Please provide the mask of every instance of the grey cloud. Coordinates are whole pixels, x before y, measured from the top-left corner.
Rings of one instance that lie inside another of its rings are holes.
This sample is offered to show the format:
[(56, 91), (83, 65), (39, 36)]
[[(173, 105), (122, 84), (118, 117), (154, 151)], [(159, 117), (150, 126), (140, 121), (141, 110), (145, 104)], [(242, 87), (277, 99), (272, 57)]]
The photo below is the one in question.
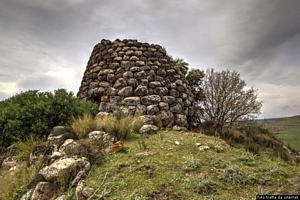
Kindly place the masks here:
[[(204, 69), (213, 67), (217, 70), (225, 69), (238, 70), (245, 81), (249, 85), (259, 89), (266, 84), (278, 86), (284, 85), (291, 90), (299, 85), (300, 65), (299, 55), (300, 49), (300, 0), (294, 0), (285, 1), (279, 0), (248, 0), (244, 1), (236, 0), (217, 0), (211, 1), (193, 0), (189, 1), (171, 0), (160, 1), (146, 0), (142, 2), (138, 0), (85, 1), (81, 0), (51, 1), (27, 0), (1, 0), (0, 8), (0, 84), (9, 80), (17, 83), (20, 90), (37, 88), (43, 90), (52, 89), (56, 87), (69, 87), (76, 93), (90, 53), (94, 45), (104, 38), (112, 40), (116, 39), (133, 38), (146, 42), (162, 44), (170, 55), (182, 57), (189, 63), (191, 68), (197, 68)], [(63, 70), (71, 70), (73, 75), (67, 78), (49, 76), (48, 72)], [(268, 103), (277, 105), (276, 113), (282, 112), (282, 107), (288, 104), (284, 102), (274, 103), (269, 93), (264, 97)], [(267, 105), (265, 113), (271, 113), (271, 107)], [(269, 88), (263, 88), (264, 93)], [(283, 91), (273, 91), (278, 93)]]
[(35, 74), (36, 75), (30, 75), (23, 79), (19, 81), (18, 86), (21, 90), (25, 91), (29, 89), (32, 90), (39, 90), (44, 91), (50, 88), (51, 90), (57, 88), (64, 88), (65, 85), (64, 80), (51, 76)]

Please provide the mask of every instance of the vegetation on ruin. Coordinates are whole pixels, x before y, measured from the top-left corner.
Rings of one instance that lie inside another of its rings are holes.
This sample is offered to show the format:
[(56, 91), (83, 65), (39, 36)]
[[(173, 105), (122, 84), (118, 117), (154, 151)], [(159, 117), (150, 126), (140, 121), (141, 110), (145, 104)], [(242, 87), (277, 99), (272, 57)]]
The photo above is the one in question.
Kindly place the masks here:
[[(19, 199), (32, 180), (38, 181), (38, 170), (44, 167), (42, 159), (30, 166), (29, 161), (29, 155), (34, 147), (44, 141), (54, 126), (65, 124), (65, 128), (59, 130), (56, 135), (65, 134), (65, 139), (70, 138), (75, 139), (80, 147), (67, 154), (88, 158), (92, 166), (91, 170), (86, 181), (86, 185), (95, 189), (94, 197), (101, 199), (211, 199), (252, 199), (259, 194), (300, 194), (300, 184), (299, 160), (294, 149), (283, 148), (285, 144), (299, 150), (299, 143), (295, 142), (299, 138), (295, 135), (299, 129), (299, 118), (295, 117), (288, 121), (271, 121), (259, 122), (252, 120), (260, 111), (263, 102), (257, 101), (257, 91), (253, 89), (245, 90), (246, 82), (240, 79), (239, 72), (226, 70), (219, 72), (210, 69), (206, 72), (196, 69), (188, 70), (188, 63), (178, 57), (172, 60), (190, 84), (195, 101), (197, 122), (201, 122), (201, 127), (193, 132), (177, 132), (165, 127), (156, 134), (138, 134), (143, 122), (139, 116), (132, 116), (126, 115), (119, 110), (105, 117), (94, 117), (97, 113), (97, 104), (77, 99), (72, 93), (62, 89), (55, 90), (54, 93), (33, 91), (22, 92), (0, 102), (0, 164), (7, 156), (15, 156), (20, 162), (19, 167), (11, 171), (7, 169), (0, 169), (0, 199)], [(118, 153), (106, 153), (102, 141), (94, 141), (87, 139), (87, 134), (96, 130), (104, 131), (122, 141), (125, 147)], [(75, 199), (75, 188), (67, 188), (66, 184), (57, 185), (59, 194), (67, 194), (69, 199)], [(153, 124), (160, 127), (161, 121), (157, 118), (153, 118)], [(204, 146), (206, 150), (202, 151), (199, 147)]]

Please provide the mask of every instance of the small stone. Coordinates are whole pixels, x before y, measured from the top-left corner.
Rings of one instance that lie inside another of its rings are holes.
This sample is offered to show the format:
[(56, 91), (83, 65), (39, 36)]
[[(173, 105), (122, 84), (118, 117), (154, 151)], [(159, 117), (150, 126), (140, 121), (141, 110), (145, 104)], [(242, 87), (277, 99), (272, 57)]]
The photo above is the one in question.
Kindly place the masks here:
[(197, 148), (201, 151), (206, 151), (210, 149), (210, 147), (208, 146), (200, 146)]
[(95, 191), (93, 188), (88, 187), (84, 187), (82, 191), (82, 195), (87, 198), (91, 197)]
[(156, 133), (158, 131), (158, 127), (154, 125), (143, 125), (141, 129), (138, 131), (142, 134), (147, 133), (153, 134), (151, 133)]

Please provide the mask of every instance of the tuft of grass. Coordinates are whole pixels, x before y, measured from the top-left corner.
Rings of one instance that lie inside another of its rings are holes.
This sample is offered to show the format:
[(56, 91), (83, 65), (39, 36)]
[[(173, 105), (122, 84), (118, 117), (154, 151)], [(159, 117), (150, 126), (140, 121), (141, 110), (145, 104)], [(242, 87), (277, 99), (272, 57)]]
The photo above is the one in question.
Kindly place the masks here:
[(241, 152), (241, 155), (238, 157), (236, 159), (237, 162), (248, 166), (253, 166), (257, 165), (256, 159), (257, 161), (257, 156), (252, 154), (248, 152)]
[(84, 116), (82, 117), (78, 117), (77, 119), (73, 117), (73, 121), (71, 125), (72, 128), (78, 139), (81, 139), (86, 137), (88, 133), (89, 133), (96, 130), (97, 128), (97, 124), (93, 117), (89, 114), (84, 114)]
[(39, 161), (29, 167), (27, 167), (26, 162), (21, 163), (15, 170), (11, 171), (4, 170), (0, 170), (0, 199), (20, 199), (21, 195), (25, 192), (26, 187), (29, 185), (36, 175), (41, 168), (43, 164), (41, 160), (39, 160)]
[(192, 156), (188, 156), (185, 158), (186, 160), (184, 163), (184, 169), (187, 170), (194, 170), (200, 167), (200, 162)]
[(97, 125), (99, 129), (108, 133), (115, 137), (119, 140), (127, 138), (131, 132), (131, 127), (130, 125), (132, 121), (132, 117), (128, 116), (123, 117), (119, 119), (112, 115), (110, 115), (98, 120), (97, 121)]
[(243, 184), (241, 185), (249, 184), (250, 182), (249, 177), (250, 176), (241, 169), (237, 166), (231, 166), (223, 170), (223, 172), (220, 176), (219, 178), (224, 181), (228, 183), (237, 184)]
[(101, 118), (96, 119), (98, 129), (99, 129), (108, 133), (117, 138), (117, 140), (120, 140), (128, 138), (132, 133), (138, 133), (143, 124), (142, 119), (138, 116), (133, 117), (131, 116), (126, 115), (122, 115), (118, 112), (117, 111), (117, 116), (113, 115), (109, 115), (100, 119)]
[(27, 161), (29, 164), (29, 157), (31, 152), (34, 147), (40, 144), (45, 141), (46, 141), (46, 137), (40, 137), (36, 135), (32, 134), (30, 134), (25, 140), (24, 142), (18, 142), (15, 144), (16, 150), (17, 157), (16, 155), (16, 157), (22, 161)]
[(143, 121), (141, 117), (139, 115), (135, 115), (137, 116), (134, 116), (132, 120), (131, 127), (132, 133), (134, 133), (138, 134), (139, 132), (139, 131), (143, 125)]
[(189, 189), (191, 189), (195, 192), (201, 194), (211, 194), (216, 192), (217, 190), (217, 184), (209, 178), (205, 177), (195, 176), (191, 176), (193, 177), (189, 177), (184, 180), (184, 186)]

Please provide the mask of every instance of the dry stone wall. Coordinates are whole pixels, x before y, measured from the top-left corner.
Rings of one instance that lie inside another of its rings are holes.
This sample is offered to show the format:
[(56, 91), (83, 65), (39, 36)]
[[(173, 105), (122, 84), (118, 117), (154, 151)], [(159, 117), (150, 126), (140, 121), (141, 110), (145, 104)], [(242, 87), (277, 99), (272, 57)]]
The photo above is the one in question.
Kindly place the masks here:
[(184, 76), (179, 67), (174, 64), (164, 48), (156, 44), (143, 43), (136, 40), (127, 39), (111, 41), (103, 39), (100, 43), (95, 46), (88, 62), (77, 96), (80, 98), (92, 101), (99, 104), (99, 114), (103, 114), (110, 113), (119, 108), (124, 112), (132, 115), (139, 114), (147, 118), (155, 117), (161, 119), (163, 127), (172, 127), (177, 130), (188, 128), (191, 124), (189, 119), (193, 117), (194, 113), (194, 101), (190, 86)]

